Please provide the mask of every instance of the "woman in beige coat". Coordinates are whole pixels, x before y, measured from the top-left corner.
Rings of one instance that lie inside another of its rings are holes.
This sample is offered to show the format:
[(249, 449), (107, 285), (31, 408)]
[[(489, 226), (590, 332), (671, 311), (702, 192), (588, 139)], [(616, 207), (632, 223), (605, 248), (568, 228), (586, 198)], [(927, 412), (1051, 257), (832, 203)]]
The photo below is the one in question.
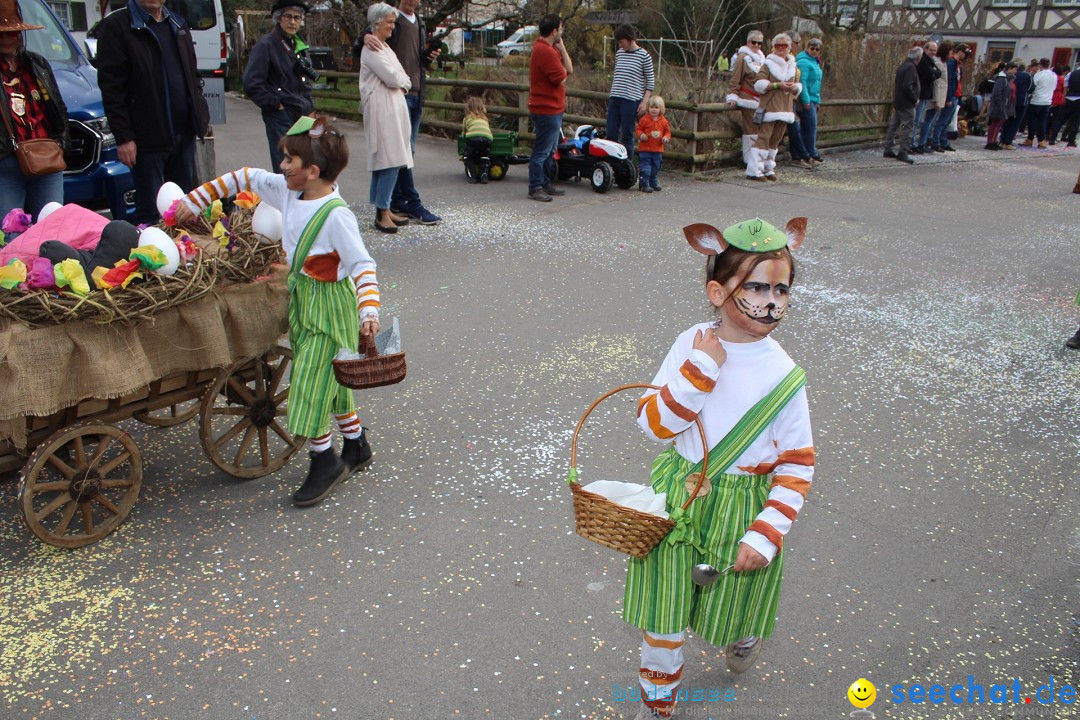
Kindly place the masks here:
[(376, 3), (369, 7), (367, 17), (372, 33), (384, 46), (377, 51), (365, 50), (361, 55), (359, 83), (368, 155), (368, 167), (371, 174), (370, 201), (376, 208), (375, 228), (383, 232), (394, 233), (399, 225), (407, 224), (407, 218), (390, 212), (391, 195), (401, 168), (412, 168), (413, 162), (410, 141), (410, 118), (404, 94), (412, 87), (408, 76), (394, 52), (386, 43), (393, 31), (397, 18), (397, 9), (385, 3)]

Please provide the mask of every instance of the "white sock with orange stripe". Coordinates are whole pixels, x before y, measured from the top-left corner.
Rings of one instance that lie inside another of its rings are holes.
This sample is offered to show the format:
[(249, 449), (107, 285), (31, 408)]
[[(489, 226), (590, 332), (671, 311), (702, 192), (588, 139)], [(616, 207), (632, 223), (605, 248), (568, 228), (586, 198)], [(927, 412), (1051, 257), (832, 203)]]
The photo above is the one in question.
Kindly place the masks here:
[(345, 438), (354, 439), (360, 437), (362, 430), (361, 422), (354, 410), (348, 413), (341, 415), (334, 415), (339, 429), (342, 434)]
[(326, 434), (318, 437), (309, 439), (309, 444), (312, 450), (317, 453), (320, 453), (332, 447), (332, 433), (328, 432)]
[(644, 631), (643, 636), (639, 674), (643, 703), (654, 710), (662, 717), (666, 717), (673, 711), (678, 687), (681, 681), (684, 661), (684, 653), (685, 633), (659, 634)]

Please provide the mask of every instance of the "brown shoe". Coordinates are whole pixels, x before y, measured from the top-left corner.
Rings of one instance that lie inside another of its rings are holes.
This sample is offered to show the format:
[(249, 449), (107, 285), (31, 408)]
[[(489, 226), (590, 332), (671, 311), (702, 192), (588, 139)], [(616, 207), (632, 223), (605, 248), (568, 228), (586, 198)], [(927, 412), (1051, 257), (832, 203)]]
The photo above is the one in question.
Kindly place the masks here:
[(741, 648), (734, 643), (726, 646), (724, 650), (727, 671), (734, 673), (743, 673), (752, 667), (760, 654), (763, 642), (762, 638), (758, 637), (750, 648)]
[(749, 180), (757, 182), (766, 182), (766, 178), (763, 176), (749, 176), (749, 175), (745, 177)]
[(389, 210), (377, 210), (376, 217), (374, 223), (374, 227), (381, 232), (392, 234), (398, 232), (398, 227), (391, 218), (392, 214)]
[(769, 174), (764, 177), (768, 181), (774, 182), (778, 181), (778, 178), (776, 174)]
[(552, 197), (565, 195), (567, 193), (565, 191), (557, 188), (550, 184), (542, 188), (543, 192)]
[(552, 197), (547, 194), (542, 190), (537, 190), (529, 191), (528, 198), (534, 200), (542, 202), (552, 202)]
[(1038, 143), (1038, 148), (1041, 149), (1045, 149), (1049, 146), (1048, 145), (1046, 141), (1042, 141)]
[(1033, 141), (1030, 139), (1028, 139), (1018, 144), (1021, 146), (1030, 147), (1033, 145)]
[(407, 216), (398, 214), (390, 210), (388, 213), (389, 218), (395, 225), (399, 226), (405, 226), (409, 224), (409, 219)]

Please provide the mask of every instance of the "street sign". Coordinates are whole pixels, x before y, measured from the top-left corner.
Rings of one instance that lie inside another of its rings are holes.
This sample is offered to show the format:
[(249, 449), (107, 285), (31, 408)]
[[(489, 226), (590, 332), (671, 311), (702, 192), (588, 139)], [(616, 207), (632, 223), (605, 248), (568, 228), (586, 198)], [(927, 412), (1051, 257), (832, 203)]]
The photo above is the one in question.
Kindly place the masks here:
[(609, 24), (614, 25), (629, 24), (633, 24), (637, 22), (639, 16), (637, 12), (626, 10), (613, 10), (611, 11), (598, 11), (590, 12), (585, 15), (585, 19), (588, 23), (595, 24)]

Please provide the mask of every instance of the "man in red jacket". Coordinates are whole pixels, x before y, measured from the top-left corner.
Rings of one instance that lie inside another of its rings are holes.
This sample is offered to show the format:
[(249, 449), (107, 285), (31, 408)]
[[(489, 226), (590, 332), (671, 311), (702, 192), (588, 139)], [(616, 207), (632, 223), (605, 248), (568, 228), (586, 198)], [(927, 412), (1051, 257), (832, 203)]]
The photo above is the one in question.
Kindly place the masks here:
[(553, 155), (561, 135), (562, 116), (565, 108), (565, 80), (573, 71), (573, 66), (562, 39), (562, 21), (558, 15), (548, 15), (541, 20), (538, 27), (540, 36), (534, 44), (530, 62), (530, 89), (528, 105), (536, 136), (529, 162), (529, 199), (550, 203), (552, 196), (566, 194), (554, 187)]

